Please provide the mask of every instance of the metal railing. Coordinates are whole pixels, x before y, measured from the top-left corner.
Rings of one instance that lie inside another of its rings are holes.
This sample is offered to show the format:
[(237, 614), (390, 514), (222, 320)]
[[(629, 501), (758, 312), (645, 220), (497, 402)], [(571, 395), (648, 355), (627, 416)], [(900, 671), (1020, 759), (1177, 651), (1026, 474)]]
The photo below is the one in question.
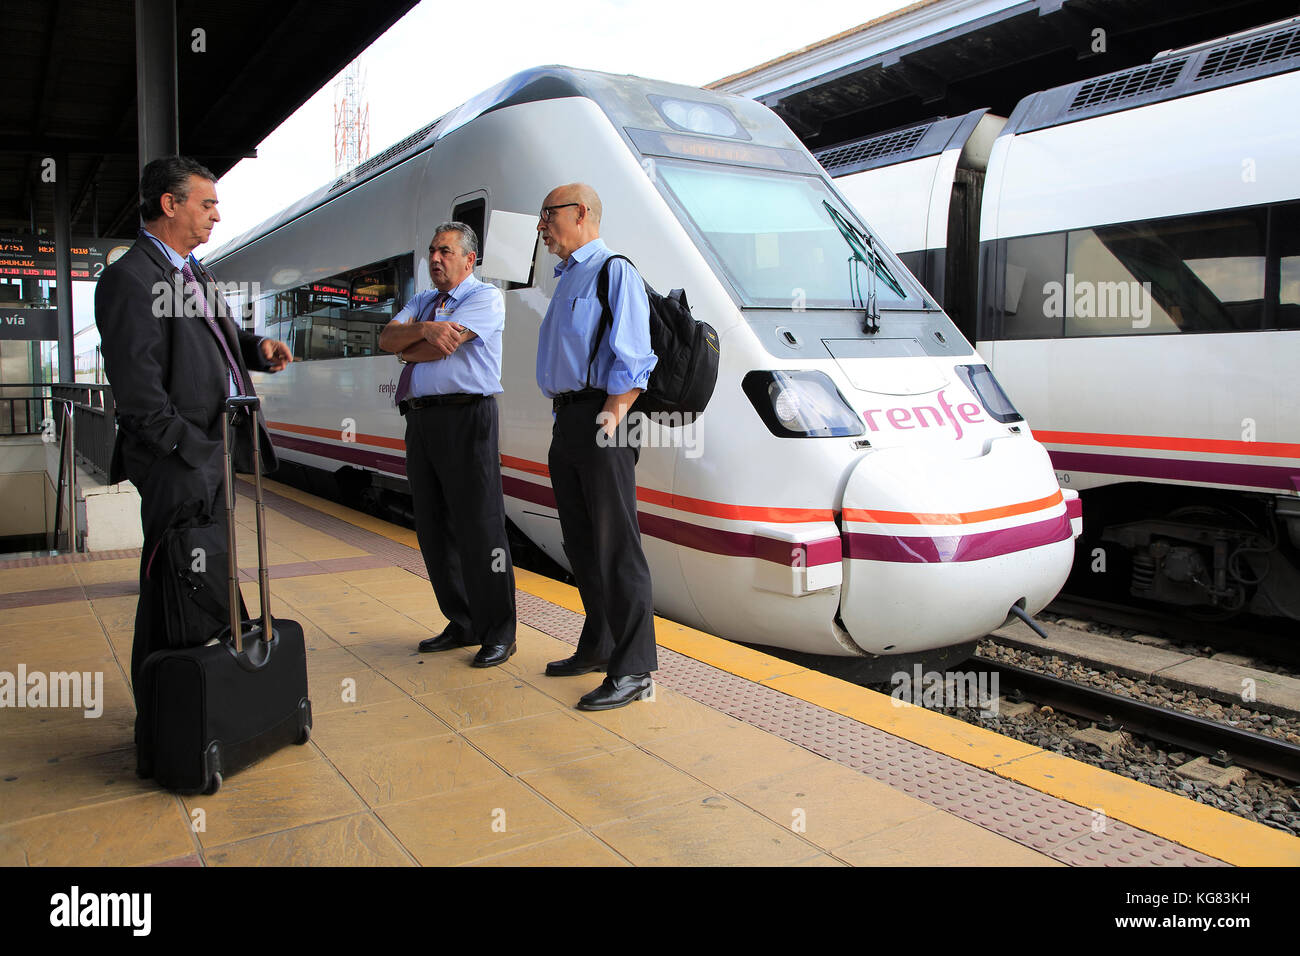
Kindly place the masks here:
[(104, 384), (54, 383), (0, 383), (0, 436), (40, 436), (48, 443), (59, 442), (58, 472), (52, 478), (56, 489), (54, 529), (45, 528), (49, 549), (83, 550), (85, 529), (78, 527), (76, 467), (79, 463), (107, 478), (116, 436), (112, 387)]
[(111, 386), (104, 384), (85, 384), (60, 383), (49, 386), (54, 401), (67, 401), (73, 410), (76, 453), (81, 463), (107, 479), (116, 435), (115, 410)]
[[(54, 528), (49, 537), (49, 549), (84, 551), (84, 538), (78, 534), (75, 453), (76, 420), (74, 403), (70, 398), (53, 397), (52, 401), (58, 409), (57, 426), (60, 444), (59, 462), (56, 488)], [(62, 519), (64, 514), (65, 487), (67, 491), (66, 497), (68, 520), (66, 539), (61, 536)]]
[(39, 434), (46, 429), (53, 418), (53, 407), (48, 385), (39, 383), (20, 383), (16, 384), (0, 384), (0, 435), (30, 435)]

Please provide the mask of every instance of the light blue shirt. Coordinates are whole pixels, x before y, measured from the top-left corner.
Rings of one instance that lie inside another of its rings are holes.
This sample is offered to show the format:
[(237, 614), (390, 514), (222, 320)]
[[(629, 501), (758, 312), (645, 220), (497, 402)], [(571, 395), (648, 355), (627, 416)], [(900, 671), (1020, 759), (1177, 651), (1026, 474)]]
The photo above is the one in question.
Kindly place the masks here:
[(476, 337), (464, 342), (447, 358), (417, 363), (412, 373), (410, 397), (421, 397), (459, 393), (483, 395), (501, 394), (502, 335), (504, 328), (504, 299), (500, 290), (470, 274), (449, 293), (449, 297), (435, 315), (431, 315), (433, 301), (440, 292), (436, 288), (417, 293), (392, 320), (404, 323), (420, 320), (454, 321), (475, 333)]
[(591, 367), (590, 384), (587, 378), (593, 338), (598, 328), (602, 311), (596, 288), (602, 264), (613, 254), (600, 239), (595, 239), (576, 250), (554, 270), (559, 280), (539, 332), (536, 373), (538, 386), (548, 398), (589, 387), (598, 388), (612, 395), (623, 394), (634, 388), (645, 389), (657, 359), (650, 345), (649, 306), (643, 280), (626, 260), (617, 260), (609, 266), (609, 299), (612, 315), (612, 327), (603, 337)]
[(147, 230), (142, 228), (143, 233), (155, 242), (156, 244), (178, 271), (182, 270), (184, 265), (184, 258), (177, 252), (164, 242)]

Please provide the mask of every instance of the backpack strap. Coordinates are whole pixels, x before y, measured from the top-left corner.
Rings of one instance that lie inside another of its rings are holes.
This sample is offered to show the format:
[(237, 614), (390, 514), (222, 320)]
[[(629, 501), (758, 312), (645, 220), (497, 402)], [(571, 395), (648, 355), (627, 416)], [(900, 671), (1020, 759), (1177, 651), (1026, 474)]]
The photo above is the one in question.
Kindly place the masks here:
[(601, 317), (592, 343), (586, 377), (586, 384), (588, 388), (592, 387), (590, 382), (591, 370), (601, 341), (607, 330), (612, 329), (612, 312), (608, 299), (609, 275), (609, 264), (616, 259), (621, 259), (629, 263), (636, 270), (630, 259), (620, 254), (611, 254), (602, 265), (597, 282), (597, 296), (601, 306)]

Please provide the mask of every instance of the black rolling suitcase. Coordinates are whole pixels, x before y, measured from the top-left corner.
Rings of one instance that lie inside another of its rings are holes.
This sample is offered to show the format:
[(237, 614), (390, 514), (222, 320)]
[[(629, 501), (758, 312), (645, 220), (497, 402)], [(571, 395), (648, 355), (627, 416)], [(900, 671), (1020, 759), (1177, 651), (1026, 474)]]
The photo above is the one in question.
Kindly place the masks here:
[[(164, 788), (185, 793), (215, 793), (223, 778), (291, 743), (305, 744), (309, 738), (312, 722), (308, 693), (304, 633), (299, 623), (270, 616), (260, 451), (256, 425), (257, 397), (229, 398), (222, 428), (226, 468), (225, 494), (228, 513), (229, 619), (205, 645), (158, 651), (148, 656), (141, 667), (136, 736), (138, 775), (155, 778)], [(248, 414), (252, 420), (261, 611), (259, 620), (241, 620), (235, 545), (233, 469), (231, 463), (229, 427), (233, 415)]]

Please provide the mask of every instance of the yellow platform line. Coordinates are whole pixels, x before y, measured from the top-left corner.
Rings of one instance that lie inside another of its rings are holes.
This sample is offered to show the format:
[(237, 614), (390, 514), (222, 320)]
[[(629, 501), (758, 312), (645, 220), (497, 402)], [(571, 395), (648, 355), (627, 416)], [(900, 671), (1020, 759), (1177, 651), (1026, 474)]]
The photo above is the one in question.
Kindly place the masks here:
[[(658, 645), (966, 763), (1159, 836), (1206, 855), (1239, 866), (1300, 866), (1300, 838), (1151, 786), (850, 683), (656, 616), (653, 621)], [(266, 489), (346, 522), (418, 550), (414, 532), (276, 482), (264, 481)], [(578, 613), (584, 612), (577, 588), (516, 567), (516, 586), (528, 593)]]

